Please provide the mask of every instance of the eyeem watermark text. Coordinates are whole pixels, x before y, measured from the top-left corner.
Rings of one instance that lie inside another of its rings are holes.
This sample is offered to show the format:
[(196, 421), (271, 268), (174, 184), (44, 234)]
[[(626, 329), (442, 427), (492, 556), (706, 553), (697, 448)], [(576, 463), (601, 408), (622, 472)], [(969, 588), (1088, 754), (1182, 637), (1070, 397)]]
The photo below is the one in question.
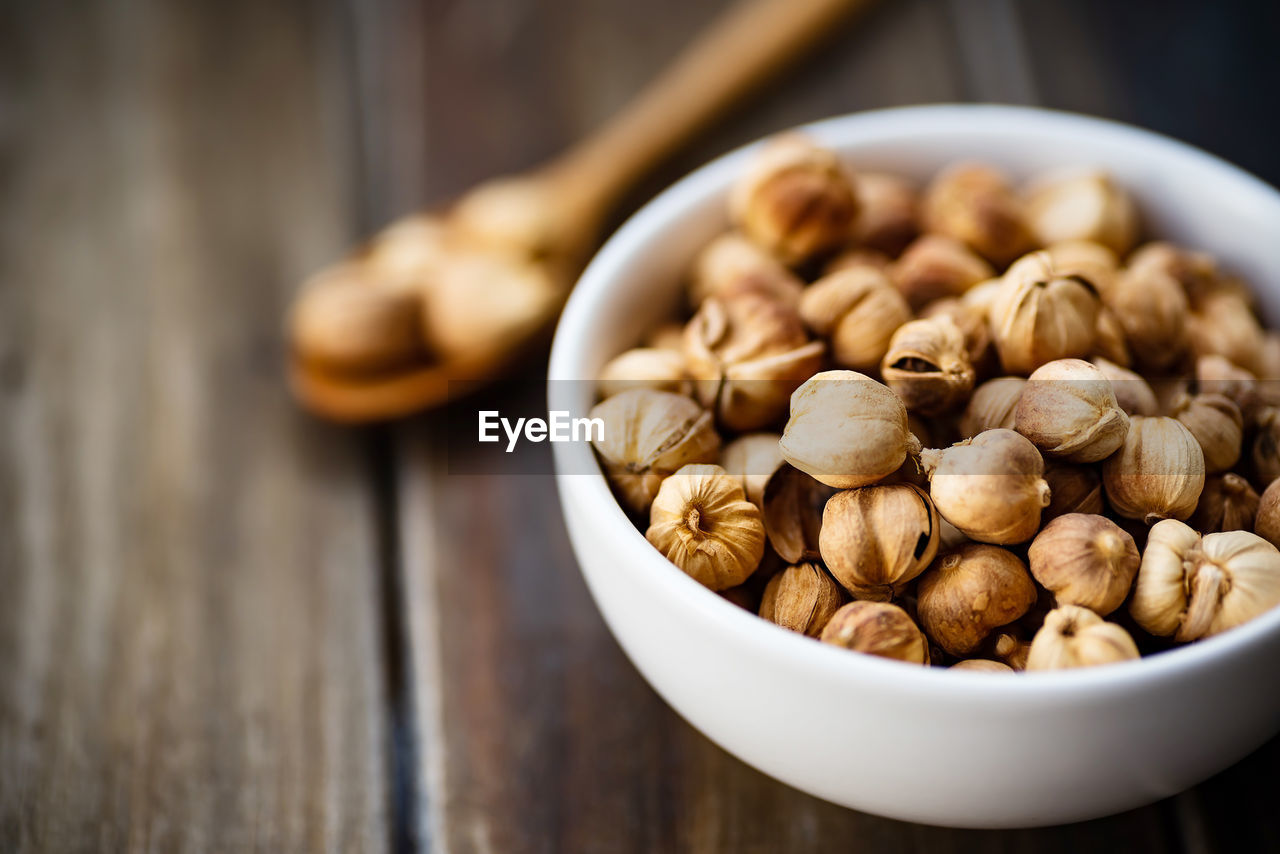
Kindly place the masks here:
[(499, 428), (505, 433), (507, 441), (506, 452), (512, 453), (521, 437), (530, 442), (539, 443), (543, 441), (559, 442), (604, 441), (604, 420), (599, 418), (571, 418), (569, 411), (555, 410), (548, 412), (548, 419), (536, 418), (519, 418), (514, 421), (501, 416), (497, 410), (479, 410), (478, 415), (478, 441), (482, 443), (495, 443), (500, 441)]

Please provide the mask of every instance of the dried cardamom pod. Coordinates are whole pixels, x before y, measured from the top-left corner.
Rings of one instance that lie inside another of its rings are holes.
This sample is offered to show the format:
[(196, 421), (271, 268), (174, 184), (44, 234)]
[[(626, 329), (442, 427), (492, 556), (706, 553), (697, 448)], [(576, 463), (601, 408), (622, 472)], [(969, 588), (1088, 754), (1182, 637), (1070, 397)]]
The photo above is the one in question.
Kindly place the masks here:
[(887, 351), (895, 331), (913, 316), (904, 298), (882, 273), (866, 266), (859, 266), (826, 275), (805, 290), (799, 304), (800, 316), (809, 328), (828, 339), (833, 359), (838, 365), (861, 371), (876, 370)]
[(903, 609), (890, 603), (855, 601), (842, 606), (829, 621), (821, 633), (821, 641), (846, 649), (915, 664), (929, 664), (928, 645), (924, 635)]
[(1035, 252), (1014, 263), (1004, 274), (1000, 288), (992, 303), (989, 314), (993, 338), (1004, 369), (1010, 373), (1027, 375), (1042, 365), (1057, 359), (1086, 357), (1092, 350), (1095, 342), (1099, 301), (1096, 286), (1081, 271), (1056, 265), (1047, 252)]
[(1047, 614), (1043, 625), (1032, 641), (1027, 660), (1027, 670), (1048, 670), (1095, 666), (1139, 658), (1139, 652), (1131, 636), (1118, 624), (1107, 622), (1087, 608), (1071, 605), (1063, 605)]
[(605, 427), (602, 438), (593, 442), (609, 479), (625, 505), (634, 512), (647, 512), (664, 478), (688, 463), (711, 462), (718, 455), (720, 440), (713, 426), (710, 414), (688, 397), (650, 389), (631, 389), (609, 397), (591, 410), (590, 417), (603, 420)]
[(1021, 394), (1015, 413), (1015, 428), (1046, 454), (1071, 462), (1083, 463), (1096, 462), (1109, 456), (1122, 445), (1129, 426), (1129, 418), (1119, 404), (1110, 382), (1096, 366), (1079, 359), (1061, 359), (1044, 364), (1033, 372)]
[(798, 303), (804, 286), (801, 280), (774, 257), (738, 232), (726, 232), (704, 247), (695, 258), (689, 275), (689, 303), (696, 309), (709, 297), (728, 299), (744, 291), (754, 291), (794, 308)]
[(1197, 357), (1208, 355), (1220, 355), (1237, 365), (1256, 374), (1264, 348), (1265, 335), (1259, 322), (1245, 298), (1235, 293), (1219, 293), (1207, 297), (1186, 317), (1187, 336), (1191, 352)]
[(1008, 550), (984, 544), (970, 544), (937, 558), (919, 581), (917, 609), (921, 623), (929, 637), (951, 655), (965, 655), (975, 650), (994, 629), (1012, 622), (1027, 613), (1036, 600), (1035, 586), (1022, 561)]
[(1031, 249), (1032, 240), (1023, 203), (1002, 173), (992, 166), (976, 163), (960, 163), (942, 170), (926, 188), (922, 202), (922, 219), (926, 230), (950, 236), (965, 243), (992, 263), (1003, 266)]
[(1049, 485), (1051, 496), (1050, 504), (1043, 511), (1041, 520), (1048, 521), (1068, 513), (1101, 514), (1104, 509), (1101, 475), (1095, 467), (1069, 464), (1050, 461), (1046, 463), (1044, 478)]
[(975, 380), (974, 369), (969, 360), (965, 339), (959, 328), (949, 316), (911, 321), (900, 326), (893, 335), (881, 365), (881, 373), (885, 382), (902, 400), (907, 409), (927, 415), (935, 415), (950, 410), (968, 397)]
[(924, 234), (910, 244), (888, 270), (890, 278), (913, 308), (919, 308), (936, 299), (961, 296), (971, 288), (993, 277), (996, 271), (989, 264), (960, 241), (940, 234)]
[(1028, 380), (1021, 377), (1001, 377), (985, 381), (975, 389), (960, 420), (961, 435), (965, 438), (971, 438), (987, 430), (1000, 428), (1013, 429), (1015, 424), (1015, 413), (1018, 401)]
[(820, 636), (824, 627), (846, 600), (838, 584), (819, 566), (813, 563), (800, 563), (786, 568), (772, 577), (765, 588), (759, 610), (760, 617), (785, 628), (816, 638)]
[(826, 503), (819, 538), (820, 551), (824, 562), (838, 581), (858, 599), (888, 601), (926, 568), (936, 554), (939, 538), (939, 516), (925, 492), (914, 485), (896, 484), (863, 487), (838, 493)]
[(1280, 479), (1269, 484), (1261, 495), (1257, 509), (1253, 531), (1274, 545), (1280, 546)]
[(1166, 369), (1181, 356), (1187, 345), (1187, 320), (1189, 308), (1185, 292), (1174, 278), (1157, 270), (1129, 270), (1121, 271), (1113, 286), (1102, 293), (1103, 303), (1123, 328), (1129, 353), (1136, 362), (1156, 370)]
[(994, 429), (944, 450), (926, 450), (921, 453), (921, 462), (930, 480), (930, 495), (939, 513), (968, 537), (979, 542), (1005, 544), (1024, 542), (1032, 537), (1040, 527), (1041, 512), (1050, 502), (1050, 489), (1043, 477), (1044, 465), (1038, 450), (1026, 438), (1011, 430)]
[(721, 453), (720, 464), (729, 474), (739, 479), (749, 500), (763, 510), (765, 490), (773, 476), (785, 463), (782, 458), (779, 442), (780, 436), (775, 433), (753, 433), (741, 436), (724, 447)]
[(787, 265), (797, 265), (837, 249), (848, 241), (858, 210), (854, 179), (843, 167), (835, 153), (820, 147), (802, 134), (792, 133), (776, 137), (762, 146), (748, 170), (733, 188), (729, 203), (731, 218), (748, 237)]
[(781, 445), (784, 458), (792, 465), (823, 483), (838, 488), (851, 488), (876, 482), (895, 472), (910, 453), (919, 452), (919, 442), (909, 429), (906, 410), (901, 400), (887, 387), (861, 374), (850, 371), (828, 371), (814, 374), (791, 397), (791, 416), (784, 430)]
[(919, 232), (919, 202), (916, 190), (910, 182), (896, 175), (878, 172), (859, 172), (855, 189), (859, 211), (853, 225), (852, 238), (856, 246), (872, 248), (891, 256), (897, 256)]
[(1150, 525), (1162, 519), (1187, 519), (1197, 506), (1205, 478), (1204, 455), (1199, 443), (1186, 427), (1174, 418), (1134, 416), (1121, 449), (1102, 463), (1103, 481), (1107, 498), (1115, 512), (1127, 518), (1140, 519)]
[(665, 557), (695, 580), (712, 590), (718, 591), (740, 585), (757, 569), (764, 553), (765, 533), (759, 509), (748, 501), (739, 482), (718, 466), (692, 464), (683, 467), (663, 481), (650, 509), (650, 524), (645, 536)]
[(1210, 473), (1223, 472), (1233, 467), (1240, 458), (1242, 447), (1244, 426), (1243, 417), (1238, 406), (1226, 396), (1213, 394), (1185, 395), (1174, 404), (1171, 414), (1190, 431), (1199, 443), (1204, 454), (1206, 471)]
[(601, 397), (606, 398), (625, 390), (635, 388), (644, 388), (686, 394), (691, 390), (691, 384), (685, 368), (683, 355), (678, 351), (654, 348), (635, 348), (624, 352), (610, 361), (601, 369), (598, 382)]
[(345, 373), (368, 373), (402, 366), (424, 358), (426, 351), (420, 326), (421, 294), (411, 290), (380, 287), (360, 265), (348, 263), (326, 270), (312, 277), (304, 286), (291, 310), (288, 323), (291, 345), (300, 358), (312, 364)]
[(1214, 475), (1207, 478), (1196, 509), (1189, 520), (1190, 525), (1202, 534), (1239, 530), (1253, 530), (1260, 505), (1259, 495), (1245, 478), (1233, 473)]
[(700, 401), (715, 413), (718, 423), (731, 430), (744, 431), (762, 429), (778, 421), (786, 411), (790, 393), (820, 367), (825, 346), (820, 342), (809, 342), (799, 315), (792, 309), (758, 293), (744, 292), (727, 299), (707, 298), (686, 328), (684, 342), (685, 366), (695, 382), (695, 391)]
[(780, 557), (789, 563), (817, 560), (820, 556), (819, 539), (825, 504), (837, 490), (821, 483), (799, 470), (784, 464), (768, 481), (763, 496), (763, 508), (764, 522), (769, 542)]
[(1138, 215), (1132, 198), (1105, 173), (1093, 171), (1073, 174), (1047, 175), (1034, 182), (1027, 200), (1028, 219), (1033, 233), (1041, 244), (1048, 245), (1061, 241), (1086, 240), (1102, 244), (1122, 255), (1127, 254), (1132, 247), (1138, 231)]
[(1054, 595), (1058, 604), (1083, 606), (1104, 617), (1119, 608), (1130, 590), (1140, 562), (1140, 554), (1132, 536), (1104, 516), (1073, 513), (1054, 518), (1036, 537), (1029, 548), (1028, 558), (1031, 575)]
[(1185, 642), (1216, 634), (1247, 622), (1280, 603), (1280, 551), (1265, 539), (1247, 531), (1234, 531), (1202, 535), (1177, 520), (1163, 520), (1152, 527), (1140, 567), (1130, 607), (1131, 615), (1143, 629), (1154, 635)]

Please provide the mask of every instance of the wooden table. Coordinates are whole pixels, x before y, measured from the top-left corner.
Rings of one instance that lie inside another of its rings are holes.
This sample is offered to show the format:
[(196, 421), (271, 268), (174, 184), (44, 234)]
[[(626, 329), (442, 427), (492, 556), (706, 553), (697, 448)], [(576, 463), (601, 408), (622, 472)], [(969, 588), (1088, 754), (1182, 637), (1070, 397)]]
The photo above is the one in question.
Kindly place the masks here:
[[(595, 125), (715, 13), (722, 0), (563, 2), (548, 0), (407, 0), (72, 4), (54, 0), (0, 9), (0, 774), (0, 851), (969, 851), (1280, 851), (1278, 741), (1197, 789), (1143, 810), (1066, 828), (1020, 832), (959, 832), (905, 824), (836, 808), (769, 780), (725, 754), (675, 716), (628, 665), (591, 605), (567, 545), (549, 477), (449, 474), (444, 425), (475, 410), (461, 407), (383, 429), (341, 430), (299, 413), (282, 388), (280, 318), (297, 279), (388, 218), (549, 154)], [(898, 104), (969, 99), (1035, 103), (1129, 119), (1206, 146), (1277, 182), (1277, 15), (1271, 4), (1246, 16), (1185, 4), (901, 0), (885, 4), (655, 177), (633, 202), (731, 145), (826, 114)], [(504, 406), (539, 408), (541, 366), (533, 363)]]

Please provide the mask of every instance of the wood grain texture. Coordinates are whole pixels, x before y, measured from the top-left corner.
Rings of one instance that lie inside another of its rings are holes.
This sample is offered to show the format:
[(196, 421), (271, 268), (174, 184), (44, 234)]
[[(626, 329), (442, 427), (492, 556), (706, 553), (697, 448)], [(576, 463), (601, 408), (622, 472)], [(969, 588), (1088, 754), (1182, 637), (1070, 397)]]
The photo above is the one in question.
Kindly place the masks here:
[[(1187, 852), (1280, 850), (1272, 801), (1280, 740), (1191, 792), (1153, 807), (1070, 827), (1018, 832), (957, 832), (880, 819), (812, 799), (743, 766), (679, 719), (645, 684), (606, 631), (575, 569), (550, 476), (457, 473), (468, 461), (450, 457), (448, 422), (475, 417), (476, 399), (388, 430), (353, 434), (298, 415), (280, 383), (279, 317), (296, 280), (378, 224), (493, 175), (536, 163), (597, 125), (720, 9), (723, 0), (343, 0), (166, 4), (0, 5), (0, 851), (564, 851)], [(1189, 3), (1162, 4), (1159, 26), (1101, 0), (891, 0), (850, 29), (635, 189), (628, 209), (714, 155), (774, 130), (849, 110), (960, 98), (1031, 102), (1134, 120), (1200, 143), (1275, 180), (1274, 111), (1252, 108), (1242, 80), (1280, 78), (1264, 43), (1277, 25), (1273, 6), (1228, 24)], [(532, 414), (545, 408), (541, 362), (531, 358), (515, 384), (486, 393), (491, 408)], [(1204, 42), (1217, 46), (1165, 84), (1156, 57)], [(548, 470), (546, 456), (519, 461), (522, 468)]]
[(385, 702), (373, 509), (363, 440), (298, 415), (280, 383), (279, 317), (294, 281), (349, 237), (344, 101), (326, 89), (346, 73), (332, 66), (334, 23), (306, 4), (239, 2), (193, 5), (141, 2), (133, 4), (6, 4), (0, 55), (5, 57), (4, 191), (0, 196), (0, 376), (0, 851), (374, 851), (386, 848), (389, 812)]

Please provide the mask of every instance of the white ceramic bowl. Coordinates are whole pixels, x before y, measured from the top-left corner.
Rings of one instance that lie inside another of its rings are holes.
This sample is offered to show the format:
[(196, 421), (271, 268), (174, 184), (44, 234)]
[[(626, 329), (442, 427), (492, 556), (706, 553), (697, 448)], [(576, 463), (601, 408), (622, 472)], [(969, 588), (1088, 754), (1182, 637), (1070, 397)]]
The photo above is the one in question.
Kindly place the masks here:
[[(648, 681), (684, 718), (729, 752), (779, 780), (836, 803), (895, 818), (950, 826), (1007, 827), (1072, 822), (1136, 807), (1182, 790), (1237, 761), (1280, 729), (1280, 609), (1217, 637), (1148, 659), (1092, 669), (1015, 676), (921, 668), (840, 650), (773, 626), (703, 588), (657, 554), (620, 510), (586, 444), (557, 444), (555, 450), (559, 491), (571, 540), (589, 588), (617, 640)], [(1021, 178), (1041, 168), (1092, 164), (1107, 168), (1137, 195), (1150, 233), (1214, 252), (1252, 283), (1273, 321), (1280, 316), (1280, 194), (1257, 179), (1197, 149), (1148, 132), (1100, 120), (1025, 108), (947, 105), (862, 113), (817, 123), (804, 129), (856, 167), (897, 171), (921, 179), (958, 158), (988, 159)], [(549, 408), (585, 414), (593, 402), (590, 380), (607, 359), (635, 343), (679, 301), (681, 273), (697, 248), (723, 229), (725, 193), (752, 152), (750, 145), (702, 167), (649, 203), (609, 240), (579, 282), (558, 326), (550, 363)]]

